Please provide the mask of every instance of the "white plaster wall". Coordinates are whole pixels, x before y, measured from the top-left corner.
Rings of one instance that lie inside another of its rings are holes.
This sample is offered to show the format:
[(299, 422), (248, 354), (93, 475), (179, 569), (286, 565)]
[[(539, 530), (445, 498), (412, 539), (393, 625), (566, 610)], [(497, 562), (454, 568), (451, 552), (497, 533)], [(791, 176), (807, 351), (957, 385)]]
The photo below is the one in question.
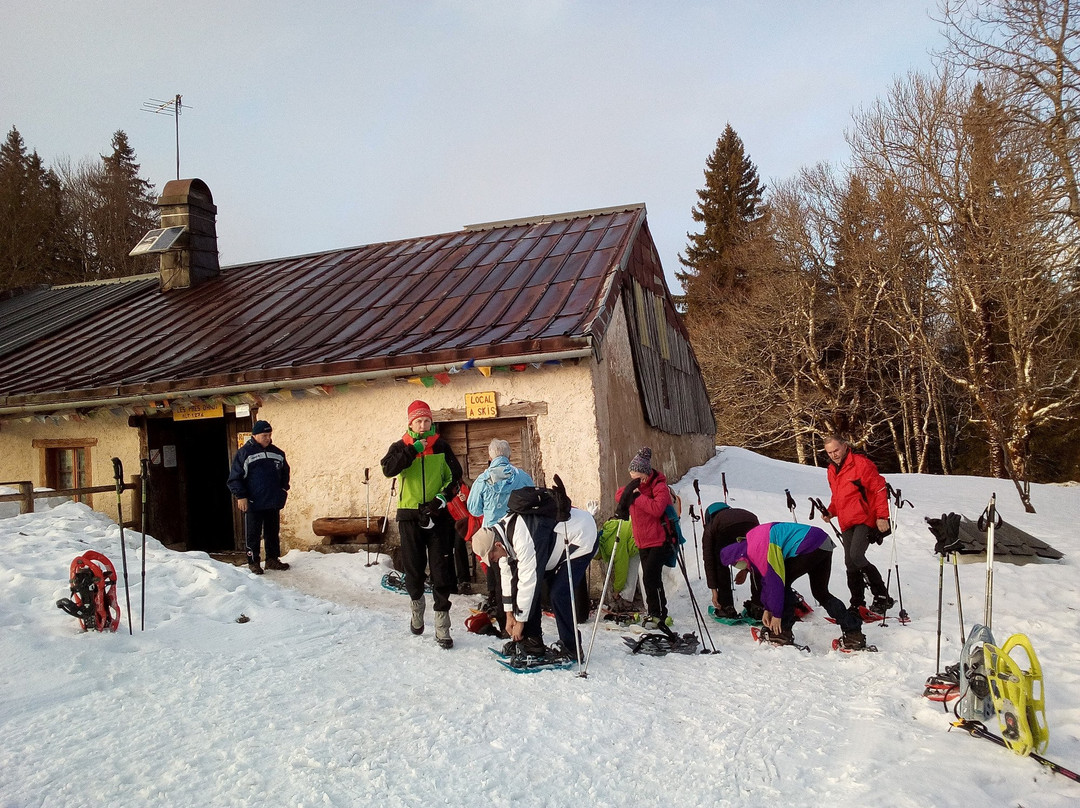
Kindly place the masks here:
[[(0, 423), (0, 482), (31, 480), (37, 488), (46, 485), (41, 473), (40, 450), (31, 446), (34, 439), (67, 440), (89, 438), (98, 438), (98, 443), (90, 449), (90, 484), (96, 486), (114, 484), (112, 457), (119, 457), (123, 463), (125, 482), (129, 482), (132, 474), (139, 473), (139, 431), (127, 425), (127, 416), (114, 416), (106, 414), (87, 421), (34, 422), (26, 423), (7, 421)], [(117, 499), (115, 493), (97, 493), (86, 504), (117, 519)], [(133, 492), (124, 492), (125, 519), (130, 519)]]
[[(523, 372), (496, 372), (487, 378), (474, 369), (451, 375), (449, 384), (429, 388), (402, 381), (389, 380), (364, 384), (327, 396), (265, 402), (257, 415), (273, 425), (275, 443), (285, 451), (292, 471), (292, 486), (282, 525), (283, 544), (288, 547), (305, 547), (318, 542), (311, 529), (312, 520), (326, 516), (364, 515), (368, 511), (363, 468), (370, 468), (370, 500), (373, 513), (384, 515), (391, 482), (382, 475), (380, 461), (391, 444), (405, 434), (407, 406), (415, 399), (425, 400), (433, 410), (465, 408), (465, 393), (495, 391), (497, 406), (520, 402), (546, 402), (549, 414), (537, 417), (541, 462), (547, 485), (558, 472), (575, 504), (599, 498), (600, 488), (596, 459), (597, 434), (592, 390), (591, 359), (577, 365), (568, 362), (558, 366), (529, 367)], [(393, 520), (396, 504), (390, 508), (391, 534), (395, 533)]]

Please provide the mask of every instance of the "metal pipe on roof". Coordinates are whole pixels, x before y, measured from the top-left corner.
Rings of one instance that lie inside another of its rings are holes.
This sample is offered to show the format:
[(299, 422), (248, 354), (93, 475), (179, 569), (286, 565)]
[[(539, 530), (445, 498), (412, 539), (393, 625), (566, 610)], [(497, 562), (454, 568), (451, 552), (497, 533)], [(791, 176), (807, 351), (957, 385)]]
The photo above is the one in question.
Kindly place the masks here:
[[(461, 362), (425, 365), (290, 380), (286, 381), (278, 380), (211, 388), (178, 391), (174, 394), (141, 395), (96, 399), (50, 404), (0, 406), (0, 415), (29, 414), (65, 410), (147, 403), (164, 399), (200, 398), (210, 396), (260, 392), (269, 390), (302, 388), (318, 385), (336, 385), (382, 378), (443, 373), (461, 367)], [(586, 358), (593, 355), (590, 336), (588, 346), (575, 349), (539, 354), (505, 357), (474, 362), (474, 367), (492, 367)]]

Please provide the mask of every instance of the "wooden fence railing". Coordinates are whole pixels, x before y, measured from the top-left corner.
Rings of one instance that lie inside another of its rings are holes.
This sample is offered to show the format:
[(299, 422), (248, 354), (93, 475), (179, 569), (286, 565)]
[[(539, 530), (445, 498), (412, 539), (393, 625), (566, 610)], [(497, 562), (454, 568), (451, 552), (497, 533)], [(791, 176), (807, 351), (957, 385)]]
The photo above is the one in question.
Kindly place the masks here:
[[(19, 493), (0, 495), (0, 502), (20, 502), (20, 514), (34, 513), (34, 500), (60, 496), (74, 497), (86, 494), (116, 493), (116, 484), (108, 485), (50, 490), (35, 491), (32, 481), (14, 481), (12, 482), (0, 482), (0, 487), (10, 487), (19, 489)], [(138, 527), (141, 522), (141, 498), (140, 493), (141, 475), (132, 475), (131, 482), (122, 485), (123, 490), (132, 492), (130, 508), (125, 508), (124, 513), (130, 517), (124, 522), (124, 527)]]

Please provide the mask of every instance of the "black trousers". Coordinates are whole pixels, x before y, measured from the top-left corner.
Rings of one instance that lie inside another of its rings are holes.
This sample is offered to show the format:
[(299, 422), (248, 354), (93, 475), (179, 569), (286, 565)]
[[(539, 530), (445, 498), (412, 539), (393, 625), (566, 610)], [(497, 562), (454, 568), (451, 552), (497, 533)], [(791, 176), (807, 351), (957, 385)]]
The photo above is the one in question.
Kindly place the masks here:
[(830, 592), (829, 587), (832, 563), (832, 552), (820, 548), (809, 553), (785, 560), (785, 582), (786, 586), (784, 612), (781, 621), (783, 630), (790, 630), (795, 621), (795, 610), (798, 600), (791, 587), (795, 580), (806, 574), (810, 584), (812, 596), (840, 626), (845, 633), (857, 631), (861, 626), (861, 619), (852, 614), (844, 605), (842, 601)]
[(647, 610), (650, 616), (663, 619), (668, 616), (666, 596), (662, 579), (662, 574), (665, 562), (671, 553), (670, 545), (663, 545), (658, 547), (639, 548), (639, 556), (641, 567), (641, 579), (645, 594)]
[(870, 543), (870, 526), (863, 524), (850, 527), (842, 533), (847, 581), (851, 597), (851, 606), (856, 607), (866, 605), (864, 580), (869, 584), (872, 595), (884, 597), (888, 594), (887, 589), (878, 569), (867, 559), (866, 552)]
[(245, 545), (248, 563), (260, 563), (260, 537), (265, 536), (266, 560), (279, 558), (280, 552), (280, 510), (254, 510), (249, 508), (245, 515)]
[(448, 518), (438, 518), (430, 529), (421, 528), (418, 521), (399, 520), (398, 524), (401, 541), (402, 563), (407, 591), (411, 599), (418, 600), (424, 597), (425, 584), (430, 574), (434, 611), (448, 611), (451, 605), (449, 596), (456, 587), (455, 570), (453, 555), (453, 526)]

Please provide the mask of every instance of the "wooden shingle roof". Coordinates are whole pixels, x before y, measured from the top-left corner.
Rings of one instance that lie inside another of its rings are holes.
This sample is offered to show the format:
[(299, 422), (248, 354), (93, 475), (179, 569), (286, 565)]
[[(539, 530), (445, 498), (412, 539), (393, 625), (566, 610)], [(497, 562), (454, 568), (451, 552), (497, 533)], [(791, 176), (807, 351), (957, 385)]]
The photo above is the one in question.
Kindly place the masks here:
[[(626, 266), (643, 243), (654, 254), (642, 204), (468, 227), (462, 231), (223, 268), (220, 276), (192, 288), (161, 292), (155, 279), (47, 290), (47, 306), (29, 307), (17, 297), (0, 305), (0, 413), (104, 403), (136, 395), (192, 395), (359, 375), (391, 375), (468, 361), (491, 362), (542, 356), (586, 356), (598, 351), (617, 299), (630, 278)], [(664, 288), (671, 330), (686, 333)], [(18, 323), (8, 317), (21, 305), (25, 314)], [(49, 309), (66, 311), (65, 317), (48, 316)]]

